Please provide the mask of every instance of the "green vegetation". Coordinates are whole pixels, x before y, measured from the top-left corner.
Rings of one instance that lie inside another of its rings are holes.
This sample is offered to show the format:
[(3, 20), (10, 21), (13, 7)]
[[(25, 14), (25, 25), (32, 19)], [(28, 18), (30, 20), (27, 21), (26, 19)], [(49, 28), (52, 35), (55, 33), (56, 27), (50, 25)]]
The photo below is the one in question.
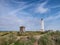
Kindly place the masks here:
[(60, 32), (58, 31), (54, 32), (56, 31), (52, 32), (48, 32), (43, 36), (41, 36), (38, 42), (39, 45), (60, 45)]
[(22, 39), (15, 42), (14, 45), (33, 45), (33, 44), (35, 41), (36, 40), (32, 37), (26, 40), (22, 40)]
[(38, 35), (45, 34), (45, 32), (35, 31), (28, 31), (21, 34), (20, 32), (17, 32), (17, 35), (20, 36), (29, 36)]
[[(0, 45), (33, 45), (36, 40), (37, 40), (38, 44), (39, 45), (60, 45), (60, 31), (54, 31), (42, 32), (36, 31), (38, 32), (33, 32), (29, 31), (31, 32), (25, 32), (21, 34), (22, 33), (16, 32), (0, 32)], [(40, 38), (39, 39), (35, 39), (37, 38), (33, 36), (35, 36), (38, 35), (39, 36), (40, 34)], [(19, 38), (18, 39), (18, 37), (19, 37)]]
[(11, 33), (12, 34), (10, 34), (3, 36), (0, 37), (0, 45), (8, 45), (16, 41), (17, 37)]

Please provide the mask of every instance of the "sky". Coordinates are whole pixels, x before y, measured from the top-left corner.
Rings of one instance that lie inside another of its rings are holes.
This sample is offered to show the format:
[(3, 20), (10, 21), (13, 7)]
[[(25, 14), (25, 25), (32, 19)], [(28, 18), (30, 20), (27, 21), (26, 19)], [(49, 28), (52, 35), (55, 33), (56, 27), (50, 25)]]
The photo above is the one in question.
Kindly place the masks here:
[(44, 20), (44, 24), (45, 30), (60, 30), (60, 0), (0, 0), (0, 31), (18, 31), (20, 26), (25, 26), (26, 27), (26, 31), (39, 31), (41, 29), (40, 20), (42, 17)]

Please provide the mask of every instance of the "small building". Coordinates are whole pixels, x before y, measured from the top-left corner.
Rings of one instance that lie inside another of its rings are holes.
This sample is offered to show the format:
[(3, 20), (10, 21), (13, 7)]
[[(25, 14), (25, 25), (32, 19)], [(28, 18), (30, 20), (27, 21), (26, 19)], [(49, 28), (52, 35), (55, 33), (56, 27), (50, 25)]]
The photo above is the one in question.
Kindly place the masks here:
[(24, 26), (20, 26), (20, 31), (21, 33), (25, 32), (25, 27)]

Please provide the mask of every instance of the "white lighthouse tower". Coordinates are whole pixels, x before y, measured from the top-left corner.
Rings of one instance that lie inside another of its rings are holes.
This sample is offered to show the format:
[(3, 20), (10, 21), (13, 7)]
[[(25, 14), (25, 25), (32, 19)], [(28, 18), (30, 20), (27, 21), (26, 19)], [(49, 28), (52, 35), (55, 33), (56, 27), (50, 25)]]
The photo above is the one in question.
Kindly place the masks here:
[(42, 33), (44, 30), (44, 21), (42, 17), (40, 22), (41, 28)]

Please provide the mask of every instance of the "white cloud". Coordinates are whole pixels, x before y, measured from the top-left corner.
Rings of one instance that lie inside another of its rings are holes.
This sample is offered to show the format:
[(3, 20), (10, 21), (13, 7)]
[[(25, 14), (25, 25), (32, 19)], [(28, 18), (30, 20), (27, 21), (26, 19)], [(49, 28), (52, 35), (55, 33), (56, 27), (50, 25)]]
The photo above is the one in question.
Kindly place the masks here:
[[(1, 26), (4, 30), (5, 26), (7, 30), (10, 29), (8, 30), (12, 29), (13, 31), (13, 28), (18, 26), (19, 26), (19, 21), (20, 20), (20, 22), (22, 22), (21, 19), (18, 19), (15, 15), (6, 15), (4, 16), (0, 16), (0, 28)], [(15, 28), (15, 29), (16, 29), (17, 28)]]
[(53, 8), (59, 8), (60, 6), (60, 5), (55, 6), (57, 5), (49, 7), (50, 9)]
[(15, 0), (11, 0), (12, 2), (22, 4), (26, 4), (26, 2)]
[(36, 25), (40, 25), (39, 24), (38, 18), (30, 17), (24, 17), (24, 16), (21, 18), (19, 18), (15, 15), (4, 15), (6, 16), (1, 16), (0, 19), (0, 28), (4, 28), (1, 30), (6, 30), (4, 29), (9, 30), (19, 30), (19, 26), (23, 25), (24, 26), (26, 27), (26, 30), (30, 30), (35, 28)]
[[(0, 18), (0, 29), (3, 30), (19, 30), (19, 26), (24, 25), (22, 26), (26, 26), (26, 30), (30, 29), (28, 30), (33, 29), (34, 29), (33, 26), (34, 28), (37, 23), (38, 25), (37, 21), (38, 23), (38, 18), (37, 18), (30, 16), (23, 16), (26, 15), (31, 15), (29, 13), (25, 12), (22, 13), (21, 11), (24, 11), (22, 10), (28, 7), (33, 5), (35, 3), (30, 3), (32, 4), (25, 5), (19, 8), (12, 10), (11, 9), (11, 8), (3, 6), (5, 5), (0, 5), (0, 9), (3, 9), (1, 10), (2, 12)], [(18, 17), (17, 16), (17, 12), (21, 12), (18, 14), (20, 14), (20, 18)], [(36, 23), (36, 24), (35, 25), (35, 23)]]
[(19, 12), (17, 11), (22, 11), (24, 9), (29, 7), (33, 5), (35, 3), (30, 3), (32, 4), (25, 5), (22, 7), (20, 7), (10, 12), (9, 13), (9, 14), (13, 14)]
[(52, 20), (54, 19), (47, 21), (45, 21), (45, 29), (48, 30), (60, 30), (60, 23), (59, 25), (60, 21), (59, 19)]
[[(19, 26), (23, 25), (24, 26), (26, 27), (26, 30), (34, 30), (38, 29), (36, 30), (40, 29), (40, 24), (39, 26), (40, 22), (41, 21), (37, 18), (39, 17), (33, 17), (32, 14), (25, 12), (23, 12), (23, 9), (27, 8), (33, 5), (34, 5), (34, 3), (30, 3), (32, 4), (25, 5), (21, 7), (16, 8), (18, 9), (14, 9), (12, 10), (11, 8), (5, 7), (2, 5), (0, 5), (0, 9), (2, 9), (0, 11), (2, 15), (0, 17), (0, 29), (5, 30), (19, 30)], [(47, 8), (43, 7), (47, 4), (47, 0), (46, 2), (44, 2), (40, 4), (38, 4), (38, 8), (37, 6), (36, 11), (42, 14), (47, 12), (49, 9), (50, 8)], [(50, 16), (44, 19), (46, 20), (48, 20), (46, 21), (56, 19), (60, 18), (60, 14), (56, 14), (58, 15), (54, 16), (54, 18), (51, 16)], [(17, 13), (19, 12), (20, 17), (16, 15), (19, 15)], [(17, 3), (21, 3), (19, 2), (14, 2)], [(21, 6), (21, 5), (20, 4), (20, 6)], [(36, 27), (36, 28), (35, 29), (35, 27)]]
[(48, 0), (46, 0), (46, 1), (40, 4), (39, 2), (38, 5), (35, 10), (36, 13), (42, 13), (40, 14), (46, 13), (49, 9), (44, 7), (48, 2)]
[(60, 10), (58, 13), (54, 14), (56, 16), (50, 16), (45, 18), (46, 21), (54, 20), (60, 18)]
[[(19, 30), (19, 26), (24, 25), (22, 26), (26, 26), (26, 30), (30, 30), (33, 29), (31, 30), (35, 29), (36, 25), (39, 25), (39, 21), (38, 20), (40, 19), (30, 16), (31, 15), (29, 13), (25, 12), (20, 12), (19, 16), (20, 14), (20, 19), (18, 16), (17, 18), (16, 11), (15, 13), (11, 13), (13, 14), (9, 13), (5, 15), (1, 15), (0, 18), (0, 29), (3, 30)], [(29, 16), (27, 16), (28, 14)], [(25, 16), (24, 17), (24, 15), (25, 15)]]
[(59, 22), (60, 24), (59, 18), (60, 20), (60, 10), (59, 12), (54, 14), (55, 15), (50, 15), (50, 16), (45, 18), (44, 21), (45, 19), (45, 29), (48, 30), (59, 30), (60, 29), (60, 25)]
[(48, 10), (48, 8), (38, 7), (37, 11), (38, 10), (37, 12), (42, 13), (46, 13)]

